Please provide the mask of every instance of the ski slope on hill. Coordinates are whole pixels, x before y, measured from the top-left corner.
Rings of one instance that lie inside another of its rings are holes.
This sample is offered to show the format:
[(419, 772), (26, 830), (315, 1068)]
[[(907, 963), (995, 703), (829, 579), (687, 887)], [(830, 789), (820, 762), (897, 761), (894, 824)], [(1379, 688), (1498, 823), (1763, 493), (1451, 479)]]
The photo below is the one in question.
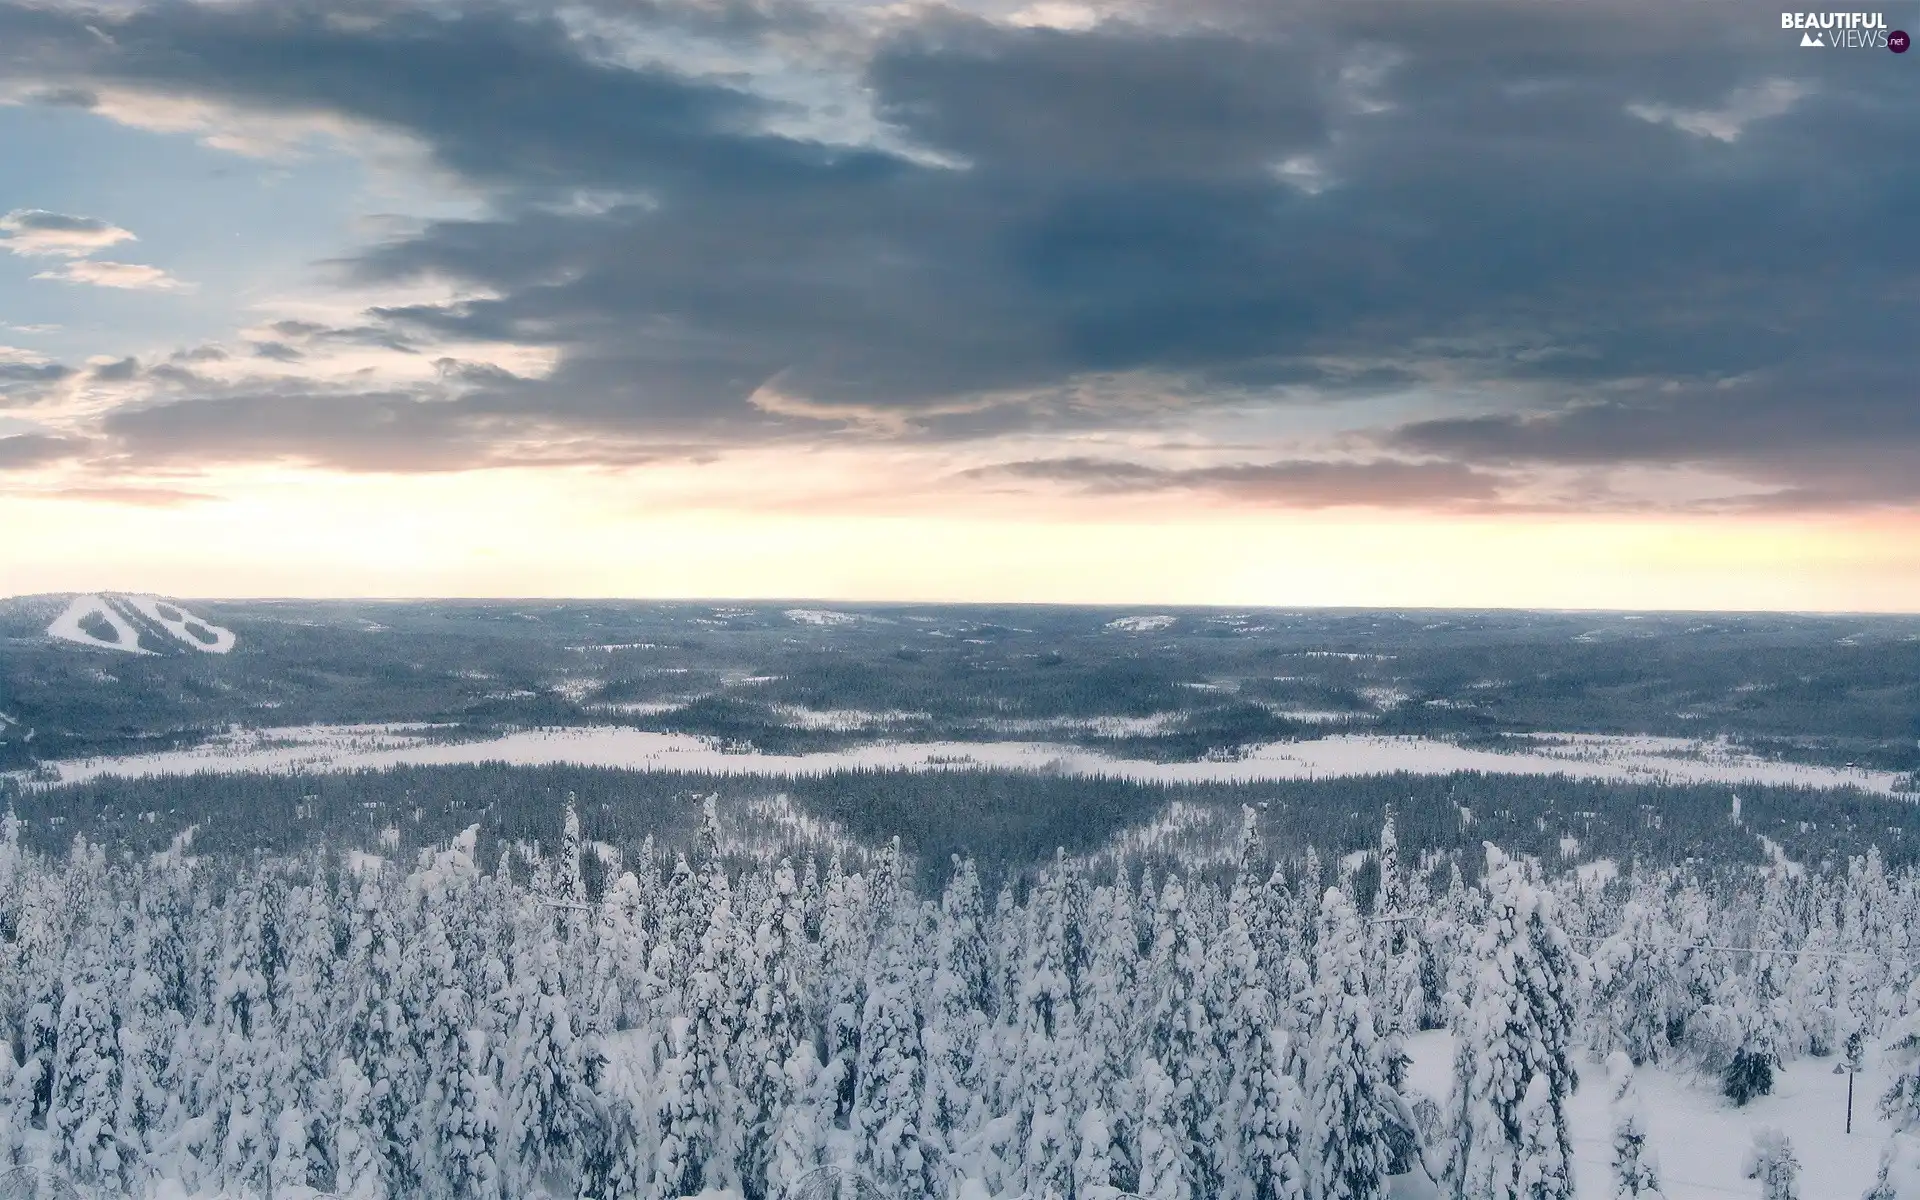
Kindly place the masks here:
[[(153, 653), (140, 646), (138, 632), (105, 598), (97, 595), (77, 596), (48, 626), (45, 633), (53, 638), (91, 647), (144, 655)], [(91, 617), (103, 622), (115, 634), (112, 640), (89, 632), (83, 625)]]
[[(167, 635), (174, 643), (205, 653), (228, 654), (237, 644), (237, 636), (230, 630), (203, 619), (176, 604), (154, 596), (109, 596), (96, 593), (76, 596), (46, 628), (47, 637), (91, 647), (146, 655), (155, 652), (143, 646), (134, 620), (145, 620), (153, 633)], [(91, 617), (102, 623), (115, 635), (111, 640), (92, 632), (85, 627)]]
[(850, 769), (941, 770), (1009, 769), (1150, 782), (1253, 782), (1397, 773), (1426, 774), (1484, 772), (1646, 783), (1711, 783), (1854, 788), (1891, 795), (1901, 778), (1893, 773), (1767, 761), (1704, 743), (1663, 744), (1654, 739), (1578, 739), (1571, 750), (1551, 740), (1510, 753), (1475, 749), (1427, 738), (1347, 735), (1250, 747), (1236, 760), (1162, 763), (1118, 758), (1085, 749), (1046, 742), (879, 742), (838, 751), (803, 754), (733, 753), (697, 736), (608, 727), (539, 729), (472, 741), (435, 741), (401, 727), (385, 727), (370, 741), (367, 727), (314, 726), (234, 732), (188, 750), (44, 763), (41, 782), (76, 783), (100, 777), (255, 772), (320, 772), (407, 765), (498, 763), (517, 765), (559, 764), (756, 776), (809, 776)]

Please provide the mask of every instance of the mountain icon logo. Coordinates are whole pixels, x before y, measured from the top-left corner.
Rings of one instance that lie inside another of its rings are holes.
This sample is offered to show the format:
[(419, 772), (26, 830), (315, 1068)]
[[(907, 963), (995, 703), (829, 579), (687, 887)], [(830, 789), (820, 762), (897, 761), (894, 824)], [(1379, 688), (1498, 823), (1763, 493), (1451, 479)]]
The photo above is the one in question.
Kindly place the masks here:
[(1824, 48), (1825, 45), (1822, 34), (1809, 32), (1804, 34), (1799, 46), (1808, 47)]

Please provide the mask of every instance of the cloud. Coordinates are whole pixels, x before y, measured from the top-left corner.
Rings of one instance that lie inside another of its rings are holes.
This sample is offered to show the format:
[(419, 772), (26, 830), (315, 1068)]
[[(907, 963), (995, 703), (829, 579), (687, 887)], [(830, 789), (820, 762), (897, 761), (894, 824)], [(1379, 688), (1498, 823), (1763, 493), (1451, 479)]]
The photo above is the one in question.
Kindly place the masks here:
[[(372, 128), (407, 139), (485, 200), (463, 217), (394, 225), (339, 263), (349, 282), (380, 291), (429, 281), (458, 298), (380, 303), (358, 318), (297, 322), (244, 334), (298, 376), (328, 343), (379, 345), (436, 360), (469, 341), (532, 347), (555, 356), (544, 377), (456, 372), (424, 389), (199, 386), (199, 395), (114, 413), (102, 426), (134, 452), (180, 461), (289, 456), (396, 471), (603, 453), (608, 461), (773, 441), (989, 439), (1011, 434), (1181, 428), (1230, 416), (1270, 433), (1352, 399), (1418, 410), (1371, 431), (1372, 463), (1322, 463), (1291, 448), (1245, 477), (1142, 467), (1133, 487), (1473, 503), (1554, 473), (1693, 465), (1743, 478), (1770, 503), (1831, 503), (1836, 495), (1898, 497), (1920, 435), (1905, 371), (1920, 286), (1920, 243), (1897, 235), (1920, 204), (1920, 163), (1886, 149), (1920, 141), (1920, 114), (1891, 55), (1804, 54), (1790, 37), (1733, 3), (1247, 3), (1036, 5), (1007, 22), (928, 5), (865, 18), (840, 5), (609, 4), (564, 14), (537, 5), (257, 2), (137, 5), (108, 17), (0, 1), (0, 73), (70, 98), (144, 96), (321, 128)], [(1129, 468), (1024, 467), (1033, 482), (1119, 487)], [(1154, 380), (1157, 395), (1095, 384)]]
[(1667, 124), (1681, 131), (1730, 143), (1737, 141), (1750, 123), (1787, 114), (1807, 92), (1806, 86), (1792, 79), (1769, 79), (1762, 83), (1736, 89), (1720, 107), (1708, 109), (1685, 109), (1662, 104), (1629, 104), (1627, 112), (1646, 121)]
[(1349, 461), (1295, 460), (1185, 468), (1166, 468), (1107, 458), (1071, 457), (1005, 463), (963, 471), (963, 478), (1053, 483), (1096, 494), (1155, 493), (1177, 491), (1213, 492), (1238, 501), (1296, 508), (1434, 506), (1489, 503), (1498, 499), (1502, 481), (1498, 476), (1451, 463), (1423, 463), (1391, 460)]
[(188, 289), (192, 286), (176, 279), (163, 269), (148, 265), (123, 263), (101, 260), (77, 259), (35, 274), (34, 279), (99, 286), (115, 289), (169, 291)]
[(282, 380), (274, 384), (239, 388), (222, 395), (112, 410), (99, 424), (107, 450), (130, 463), (180, 468), (249, 461), (279, 461), (363, 472), (452, 471), (505, 467), (592, 464), (638, 465), (686, 453), (686, 448), (643, 445), (614, 436), (594, 436), (541, 419), (503, 414), (481, 400), (437, 390), (376, 392), (320, 391)]
[(200, 503), (217, 501), (219, 497), (209, 494), (180, 489), (156, 487), (113, 486), (109, 487), (78, 487), (57, 489), (39, 495), (60, 499), (153, 508), (170, 508)]
[(0, 470), (14, 470), (34, 468), (78, 457), (88, 446), (84, 440), (48, 434), (29, 433), (10, 436), (0, 436)]
[(102, 220), (31, 209), (16, 209), (0, 218), (0, 248), (16, 255), (82, 257), (135, 238), (131, 232)]

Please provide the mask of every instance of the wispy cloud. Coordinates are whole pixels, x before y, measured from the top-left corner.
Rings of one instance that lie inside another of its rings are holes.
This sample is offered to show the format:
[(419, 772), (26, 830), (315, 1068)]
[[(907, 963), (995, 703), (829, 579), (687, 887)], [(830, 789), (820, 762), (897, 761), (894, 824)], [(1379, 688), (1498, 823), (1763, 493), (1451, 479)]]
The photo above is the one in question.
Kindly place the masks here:
[(80, 284), (127, 290), (173, 291), (188, 290), (192, 285), (177, 279), (161, 268), (148, 265), (89, 259), (77, 259), (35, 274), (34, 279)]
[(16, 209), (0, 218), (0, 248), (16, 255), (80, 257), (135, 239), (130, 231), (102, 220), (35, 209)]

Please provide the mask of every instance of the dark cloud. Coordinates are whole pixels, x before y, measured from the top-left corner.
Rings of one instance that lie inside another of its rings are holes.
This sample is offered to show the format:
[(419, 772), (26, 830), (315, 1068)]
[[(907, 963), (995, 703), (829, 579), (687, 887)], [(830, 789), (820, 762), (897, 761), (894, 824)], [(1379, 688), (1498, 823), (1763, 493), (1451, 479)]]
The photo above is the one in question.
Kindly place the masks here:
[(0, 388), (9, 383), (24, 384), (54, 383), (63, 380), (74, 374), (73, 368), (58, 363), (24, 362), (12, 362), (0, 360)]
[[(484, 299), (378, 308), (358, 327), (283, 322), (273, 342), (294, 352), (331, 339), (415, 350), (449, 336), (554, 348), (558, 367), (537, 381), (453, 369), (449, 396), (228, 396), (117, 415), (116, 438), (173, 456), (307, 453), (321, 460), (433, 469), (522, 444), (531, 431), (615, 446), (801, 436), (985, 437), (1011, 429), (1175, 424), (1197, 405), (1278, 403), (1419, 389), (1503, 396), (1518, 412), (1417, 421), (1379, 435), (1383, 455), (1372, 482), (1408, 503), (1484, 498), (1504, 473), (1642, 463), (1697, 465), (1742, 475), (1774, 503), (1813, 503), (1853, 477), (1884, 481), (1920, 442), (1912, 388), (1901, 377), (1920, 301), (1920, 246), (1901, 234), (1920, 207), (1920, 161), (1890, 149), (1920, 143), (1909, 64), (1884, 53), (1802, 51), (1768, 14), (1730, 3), (1373, 0), (1367, 4), (1213, 1), (1167, 13), (1169, 28), (1109, 21), (1084, 31), (1015, 28), (928, 9), (865, 50), (858, 80), (902, 151), (838, 147), (771, 132), (794, 114), (735, 79), (695, 78), (645, 55), (622, 57), (537, 7), (169, 3), (135, 10), (90, 36), (75, 14), (0, 2), (0, 68), (69, 92), (129, 85), (271, 111), (332, 113), (409, 133), (496, 201), (483, 218), (435, 221), (369, 248), (348, 265), (359, 281), (453, 280)], [(834, 45), (794, 70), (839, 69), (852, 43), (822, 5), (607, 4), (600, 14), (638, 38), (685, 30), (755, 48)], [(1179, 404), (1048, 401), (1079, 380), (1132, 375), (1164, 382)], [(1162, 471), (1138, 486), (1256, 489), (1257, 479), (1168, 480)], [(1313, 499), (1320, 477), (1268, 472), (1268, 484)], [(609, 203), (567, 205), (580, 189), (609, 189)], [(1851, 492), (1905, 496), (1892, 481)]]
[(82, 217), (41, 210), (17, 210), (9, 215), (8, 222), (12, 228), (26, 231), (96, 235), (111, 234), (116, 229), (108, 222), (93, 218)]
[(91, 379), (102, 382), (124, 382), (136, 378), (140, 372), (140, 365), (137, 358), (130, 356), (111, 362), (95, 366), (90, 372)]
[(286, 363), (292, 363), (304, 360), (306, 354), (283, 342), (271, 341), (252, 344), (253, 357)]
[(1221, 494), (1241, 501), (1297, 508), (1470, 504), (1481, 505), (1498, 500), (1503, 482), (1497, 475), (1453, 464), (1378, 460), (1357, 462), (1298, 460), (1185, 468), (1159, 468), (1129, 461), (1087, 457), (1019, 461), (972, 469), (962, 477), (990, 481), (998, 479), (1060, 484), (1092, 493), (1107, 494), (1201, 491)]
[(250, 461), (281, 461), (367, 472), (452, 471), (494, 467), (594, 463), (634, 465), (688, 454), (688, 448), (636, 443), (539, 419), (497, 413), (473, 396), (455, 396), (442, 392), (325, 392), (282, 386), (112, 411), (102, 423), (102, 463), (184, 466)]
[(84, 440), (53, 435), (36, 433), (0, 436), (0, 470), (25, 469), (76, 458), (88, 447)]
[(1300, 45), (1210, 35), (1156, 36), (1134, 28), (1104, 27), (1077, 33), (1044, 28), (1012, 31), (976, 20), (939, 17), (885, 45), (869, 68), (882, 116), (928, 145), (952, 153), (988, 172), (1056, 184), (1067, 179), (1079, 186), (1256, 177), (1292, 154), (1323, 147), (1329, 133), (1326, 93), (1330, 66)]

